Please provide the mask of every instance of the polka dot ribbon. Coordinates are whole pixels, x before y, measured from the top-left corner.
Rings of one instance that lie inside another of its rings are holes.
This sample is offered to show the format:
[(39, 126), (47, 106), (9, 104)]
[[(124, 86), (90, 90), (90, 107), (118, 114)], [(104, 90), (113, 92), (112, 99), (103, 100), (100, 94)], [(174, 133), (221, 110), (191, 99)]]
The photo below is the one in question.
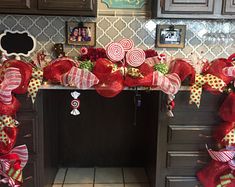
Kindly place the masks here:
[(13, 128), (17, 127), (18, 123), (17, 121), (10, 116), (5, 115), (1, 115), (3, 116), (0, 116), (0, 142), (4, 142), (2, 143), (7, 144), (9, 143), (10, 139), (6, 133), (4, 129), (6, 127)]
[(235, 144), (235, 129), (233, 129), (227, 134), (226, 134), (222, 141), (226, 142), (229, 146), (234, 146)]
[(228, 174), (220, 176), (220, 183), (215, 187), (225, 187), (233, 182), (231, 181), (234, 180), (235, 180), (235, 176), (231, 173)]
[(36, 96), (40, 86), (41, 86), (43, 78), (43, 71), (41, 69), (37, 69), (33, 68), (32, 78), (31, 79), (29, 83), (28, 90), (29, 94), (31, 97), (33, 103), (35, 102)]
[(222, 92), (223, 87), (226, 86), (226, 83), (221, 79), (215, 76), (210, 74), (206, 74), (205, 76), (198, 74), (196, 74), (195, 78), (195, 82), (193, 86), (191, 88), (190, 100), (189, 102), (190, 104), (195, 103), (198, 108), (200, 107), (200, 103), (202, 91), (202, 86), (207, 83), (214, 89), (218, 90), (218, 91)]

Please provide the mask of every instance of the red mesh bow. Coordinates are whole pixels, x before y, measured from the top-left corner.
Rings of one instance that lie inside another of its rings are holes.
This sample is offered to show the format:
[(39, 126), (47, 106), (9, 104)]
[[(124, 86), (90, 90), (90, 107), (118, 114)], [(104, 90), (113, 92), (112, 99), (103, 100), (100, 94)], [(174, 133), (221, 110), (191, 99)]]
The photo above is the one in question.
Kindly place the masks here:
[(233, 92), (231, 92), (226, 98), (221, 106), (219, 110), (219, 115), (224, 121), (231, 122), (235, 122), (235, 93)]

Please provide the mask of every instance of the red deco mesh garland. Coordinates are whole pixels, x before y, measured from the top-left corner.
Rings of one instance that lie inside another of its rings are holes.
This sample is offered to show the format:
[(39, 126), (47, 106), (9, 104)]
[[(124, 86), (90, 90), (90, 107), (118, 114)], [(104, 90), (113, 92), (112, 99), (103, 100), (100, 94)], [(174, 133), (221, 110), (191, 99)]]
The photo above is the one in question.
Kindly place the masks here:
[[(68, 57), (65, 57), (54, 60), (43, 69), (43, 76), (48, 82), (84, 89), (94, 87), (99, 94), (106, 97), (113, 97), (120, 93), (125, 86), (133, 87), (140, 86), (145, 86), (160, 90), (169, 95), (168, 105), (169, 115), (173, 116), (172, 111), (175, 105), (174, 101), (174, 95), (178, 92), (182, 81), (189, 79), (190, 85), (195, 85), (195, 81), (196, 73), (192, 65), (190, 65), (186, 59), (171, 59), (169, 67), (167, 69), (167, 58), (164, 59), (153, 50), (142, 51), (134, 48), (134, 44), (129, 40), (121, 40), (119, 44), (114, 44), (115, 49), (120, 50), (115, 52), (108, 53), (103, 49), (88, 48), (83, 48), (80, 60), (86, 60), (88, 66), (93, 68), (92, 70), (79, 67), (80, 62), (76, 62)], [(28, 158), (28, 154), (26, 146), (14, 147), (15, 142), (18, 130), (17, 129), (18, 123), (13, 117), (19, 108), (19, 103), (12, 93), (23, 94), (27, 92), (30, 84), (34, 85), (31, 81), (37, 81), (36, 88), (32, 90), (37, 91), (41, 82), (42, 69), (38, 69), (24, 62), (15, 60), (6, 60), (1, 69), (0, 106), (0, 183), (6, 183), (10, 186), (14, 187), (22, 184), (22, 170), (27, 162)], [(235, 165), (233, 161), (235, 153), (235, 93), (230, 92), (219, 110), (219, 115), (226, 122), (219, 126), (217, 131), (215, 131), (214, 137), (219, 144), (225, 147), (219, 151), (207, 150), (213, 159), (209, 165), (197, 173), (198, 178), (205, 187), (235, 187), (235, 182), (233, 172)], [(212, 64), (203, 69), (201, 76), (217, 80), (219, 79), (226, 85), (233, 81), (235, 72), (232, 65), (231, 57), (228, 59), (215, 59)], [(71, 115), (80, 115), (80, 101), (78, 92), (71, 92)], [(206, 89), (216, 91), (224, 89), (224, 87), (213, 86), (213, 83), (209, 84), (206, 82), (198, 87)], [(15, 73), (15, 79), (8, 75), (9, 70)], [(128, 53), (126, 60), (121, 59)], [(36, 94), (34, 91), (31, 96), (35, 98)], [(8, 81), (14, 84), (4, 84)], [(107, 56), (115, 59), (107, 59)], [(22, 80), (17, 82), (17, 78)], [(122, 64), (118, 61), (123, 60)], [(147, 60), (143, 60), (146, 56)], [(157, 64), (161, 65), (155, 66)]]

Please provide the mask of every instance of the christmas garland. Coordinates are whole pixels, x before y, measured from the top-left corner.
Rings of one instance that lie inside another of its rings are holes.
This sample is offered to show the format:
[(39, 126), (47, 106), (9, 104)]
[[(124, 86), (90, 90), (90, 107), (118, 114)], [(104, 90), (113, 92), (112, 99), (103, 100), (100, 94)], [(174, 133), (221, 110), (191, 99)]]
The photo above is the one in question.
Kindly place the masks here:
[[(207, 90), (213, 93), (221, 93), (226, 91), (228, 94), (219, 111), (219, 115), (225, 122), (218, 127), (214, 134), (214, 138), (221, 148), (218, 152), (207, 148), (212, 160), (210, 164), (197, 173), (198, 178), (205, 187), (231, 187), (235, 185), (235, 178), (233, 172), (235, 168), (235, 133), (235, 96), (233, 83), (235, 76), (235, 66), (233, 65), (234, 55), (232, 55), (227, 59), (224, 58), (216, 59), (210, 62), (204, 59), (200, 59), (193, 55), (188, 59), (175, 59), (162, 54), (158, 54), (155, 50), (144, 50), (134, 47), (133, 41), (127, 39), (123, 39), (118, 42), (113, 42), (107, 45), (106, 49), (100, 48), (90, 48), (82, 47), (79, 56), (76, 60), (68, 57), (61, 57), (57, 59), (51, 60), (43, 53), (39, 53), (34, 57), (32, 62), (26, 62), (18, 60), (2, 58), (2, 63), (0, 69), (0, 183), (5, 183), (11, 186), (21, 186), (23, 182), (22, 177), (22, 171), (26, 164), (28, 159), (28, 152), (25, 145), (14, 148), (15, 143), (18, 132), (18, 122), (13, 118), (19, 109), (20, 104), (13, 94), (23, 94), (28, 93), (34, 103), (38, 91), (41, 85), (45, 83), (74, 87), (78, 89), (87, 89), (93, 87), (101, 95), (108, 98), (117, 96), (125, 87), (146, 87), (153, 90), (161, 90), (168, 95), (167, 110), (167, 114), (172, 117), (175, 104), (174, 99), (175, 95), (180, 89), (182, 82), (188, 81), (191, 86), (190, 103), (195, 103), (199, 108), (202, 89)], [(73, 100), (71, 103), (73, 110), (70, 114), (79, 115), (79, 93), (72, 93)]]

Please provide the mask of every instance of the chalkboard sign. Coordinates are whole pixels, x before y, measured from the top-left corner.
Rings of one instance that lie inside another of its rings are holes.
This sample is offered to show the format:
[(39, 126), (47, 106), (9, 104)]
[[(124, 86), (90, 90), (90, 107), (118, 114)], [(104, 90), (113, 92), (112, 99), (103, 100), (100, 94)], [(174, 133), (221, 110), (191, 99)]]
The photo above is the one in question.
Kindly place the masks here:
[(28, 56), (35, 50), (36, 46), (36, 42), (35, 38), (25, 31), (22, 32), (18, 31), (11, 31), (7, 30), (2, 34), (0, 36), (0, 49), (4, 54), (8, 56), (15, 55), (16, 57), (23, 56), (27, 57)]

